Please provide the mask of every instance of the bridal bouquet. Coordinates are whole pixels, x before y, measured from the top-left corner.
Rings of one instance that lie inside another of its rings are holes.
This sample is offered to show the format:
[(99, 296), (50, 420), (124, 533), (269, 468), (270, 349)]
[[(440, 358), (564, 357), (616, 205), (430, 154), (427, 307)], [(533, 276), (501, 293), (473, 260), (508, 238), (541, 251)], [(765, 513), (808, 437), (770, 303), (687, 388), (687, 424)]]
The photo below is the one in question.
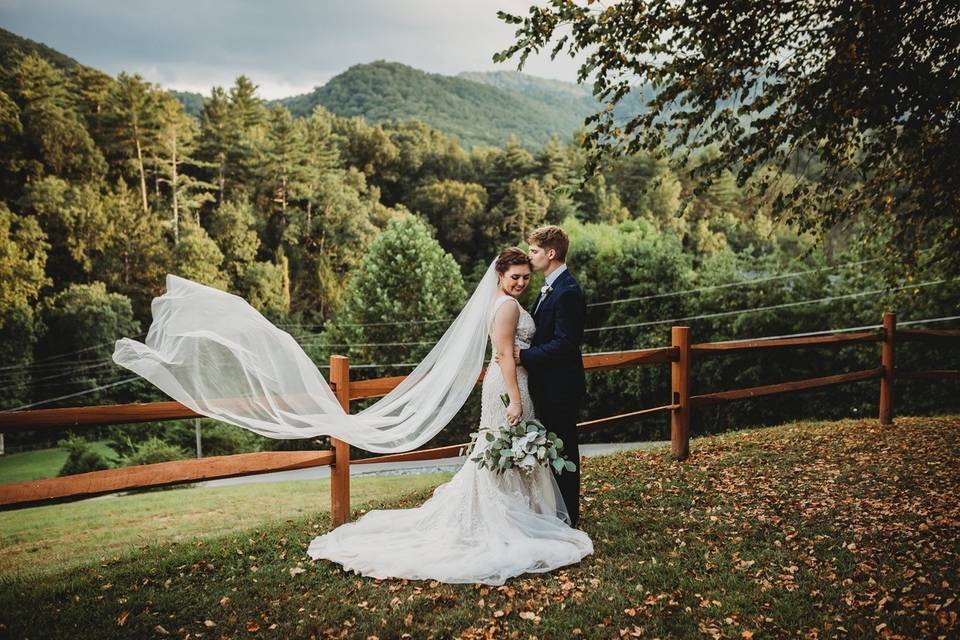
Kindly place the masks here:
[[(521, 420), (515, 425), (501, 425), (496, 433), (487, 431), (484, 436), (490, 444), (484, 451), (471, 459), (481, 468), (486, 467), (499, 473), (512, 468), (517, 468), (528, 474), (536, 465), (551, 467), (559, 474), (563, 471), (576, 471), (576, 465), (562, 453), (564, 445), (562, 440), (553, 432), (548, 432), (540, 422), (535, 420)], [(471, 441), (467, 449), (468, 456), (475, 449), (479, 432), (470, 433)], [(500, 397), (505, 406), (509, 406), (509, 397), (505, 393)]]

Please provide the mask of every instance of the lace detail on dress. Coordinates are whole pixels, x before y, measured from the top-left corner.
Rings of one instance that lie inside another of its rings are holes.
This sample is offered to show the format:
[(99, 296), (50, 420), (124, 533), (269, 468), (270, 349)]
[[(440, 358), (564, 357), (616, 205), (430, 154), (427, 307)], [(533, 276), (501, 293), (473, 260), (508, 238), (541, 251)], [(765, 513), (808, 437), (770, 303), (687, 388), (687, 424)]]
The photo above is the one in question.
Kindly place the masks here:
[[(499, 397), (507, 391), (504, 379), (498, 364), (492, 355), (482, 384), (481, 401), (481, 414), (479, 424), (480, 430), (496, 428), (507, 423), (506, 408)], [(505, 295), (494, 300), (492, 318), (503, 304), (512, 301), (520, 307), (520, 314), (516, 328), (515, 343), (522, 349), (529, 347), (537, 327), (531, 315), (513, 298)], [(517, 364), (517, 378), (523, 410), (523, 419), (535, 418), (534, 406), (529, 392), (528, 373), (522, 365)], [(491, 352), (495, 353), (496, 347), (493, 336), (491, 327), (488, 333), (491, 344)]]

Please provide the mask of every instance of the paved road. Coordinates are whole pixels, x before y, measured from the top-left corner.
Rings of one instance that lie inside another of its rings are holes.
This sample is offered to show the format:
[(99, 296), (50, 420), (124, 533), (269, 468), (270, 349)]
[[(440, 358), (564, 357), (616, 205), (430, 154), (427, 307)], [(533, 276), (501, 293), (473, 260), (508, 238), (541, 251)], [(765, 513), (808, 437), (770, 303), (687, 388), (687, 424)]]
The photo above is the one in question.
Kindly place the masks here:
[[(440, 472), (454, 472), (461, 467), (467, 456), (460, 456), (434, 460), (351, 465), (351, 477), (360, 476), (418, 474)], [(310, 468), (199, 482), (194, 486), (211, 487), (232, 485), (255, 482), (276, 482), (280, 481), (328, 478), (330, 474), (330, 466)], [(669, 446), (669, 442), (629, 442), (620, 443), (584, 444), (580, 446), (581, 456), (589, 457), (611, 453), (622, 450), (647, 449), (663, 446)]]

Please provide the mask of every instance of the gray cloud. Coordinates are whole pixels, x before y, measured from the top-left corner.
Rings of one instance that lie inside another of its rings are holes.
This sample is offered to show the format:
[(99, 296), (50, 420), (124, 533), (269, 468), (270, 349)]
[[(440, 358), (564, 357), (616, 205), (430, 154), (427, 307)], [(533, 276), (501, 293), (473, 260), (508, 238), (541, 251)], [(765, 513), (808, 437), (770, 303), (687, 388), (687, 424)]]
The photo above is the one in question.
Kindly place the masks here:
[[(272, 98), (306, 92), (353, 65), (381, 59), (400, 62), (431, 72), (451, 75), (464, 71), (513, 70), (516, 64), (493, 64), (491, 55), (512, 43), (513, 27), (496, 19), (497, 9), (524, 14), (532, 0), (353, 0), (346, 2), (295, 0), (167, 0), (163, 2), (137, 2), (113, 0), (0, 0), (0, 23), (4, 28), (62, 51), (81, 62), (115, 75), (121, 71), (139, 74), (166, 87), (207, 92), (212, 85), (230, 85), (239, 74), (246, 74), (259, 84), (262, 96)], [(564, 56), (552, 61), (545, 55), (528, 60), (525, 73), (575, 82), (577, 63)]]

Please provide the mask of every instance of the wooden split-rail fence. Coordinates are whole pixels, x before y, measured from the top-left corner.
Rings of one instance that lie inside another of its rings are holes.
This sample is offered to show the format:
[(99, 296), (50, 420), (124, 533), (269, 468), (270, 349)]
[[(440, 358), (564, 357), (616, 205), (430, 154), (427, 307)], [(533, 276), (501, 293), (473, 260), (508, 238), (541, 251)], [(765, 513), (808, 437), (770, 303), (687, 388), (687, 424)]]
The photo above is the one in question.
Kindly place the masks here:
[[(958, 342), (960, 330), (897, 329), (894, 313), (883, 313), (882, 328), (855, 332), (691, 344), (689, 327), (672, 326), (670, 346), (636, 350), (584, 355), (584, 369), (593, 372), (669, 363), (671, 370), (671, 394), (666, 404), (582, 422), (578, 426), (582, 432), (629, 421), (648, 415), (666, 412), (670, 417), (672, 458), (681, 461), (689, 458), (690, 422), (692, 410), (708, 405), (879, 378), (879, 423), (891, 425), (894, 415), (894, 380), (960, 378), (960, 370), (901, 371), (895, 367), (895, 344), (905, 341)], [(199, 481), (329, 465), (331, 469), (331, 518), (334, 528), (348, 520), (350, 512), (350, 451), (347, 443), (333, 439), (331, 450), (251, 453), (134, 466), (33, 481), (0, 484), (0, 508), (16, 508), (140, 488), (165, 486)], [(800, 380), (691, 396), (692, 365), (699, 359), (726, 354), (796, 347), (827, 347), (874, 342), (881, 343), (880, 367)], [(172, 401), (164, 402), (46, 409), (0, 413), (0, 433), (40, 429), (73, 428), (193, 418), (199, 415), (181, 404)], [(330, 384), (345, 411), (350, 412), (350, 401), (383, 396), (398, 385), (404, 376), (351, 381), (348, 358), (334, 354), (330, 361)], [(351, 464), (438, 459), (459, 455), (465, 443), (354, 460)]]

